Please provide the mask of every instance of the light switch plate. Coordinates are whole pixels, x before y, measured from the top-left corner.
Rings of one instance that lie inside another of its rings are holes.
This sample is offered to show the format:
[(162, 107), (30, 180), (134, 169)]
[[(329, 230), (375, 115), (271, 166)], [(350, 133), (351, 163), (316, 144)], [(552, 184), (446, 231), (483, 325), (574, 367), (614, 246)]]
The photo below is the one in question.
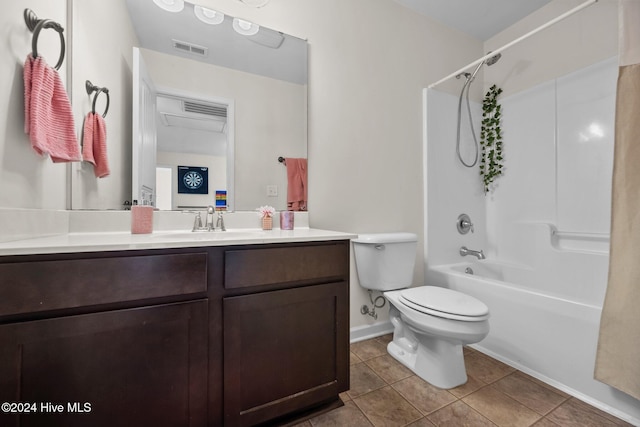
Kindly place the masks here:
[(267, 185), (266, 188), (266, 195), (269, 197), (277, 197), (278, 195), (278, 189), (277, 185)]

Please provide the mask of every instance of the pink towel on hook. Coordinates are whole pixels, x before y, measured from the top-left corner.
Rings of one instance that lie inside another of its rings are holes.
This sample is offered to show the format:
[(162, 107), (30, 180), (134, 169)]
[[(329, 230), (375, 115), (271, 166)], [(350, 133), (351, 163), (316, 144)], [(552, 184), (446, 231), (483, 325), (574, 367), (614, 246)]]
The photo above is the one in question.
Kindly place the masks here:
[(82, 150), (83, 160), (94, 164), (94, 173), (96, 177), (101, 178), (108, 176), (110, 172), (107, 155), (106, 138), (106, 124), (102, 116), (93, 112), (89, 112), (85, 118), (83, 127)]
[(81, 161), (79, 145), (77, 140), (71, 106), (63, 84), (56, 70), (48, 65), (41, 55), (34, 59), (29, 53), (24, 66), (25, 106), (25, 133), (29, 135), (33, 149), (40, 155), (49, 155), (53, 162)]
[(287, 196), (288, 210), (299, 211), (307, 211), (307, 159), (303, 158), (286, 158), (285, 162), (287, 170), (288, 185)]

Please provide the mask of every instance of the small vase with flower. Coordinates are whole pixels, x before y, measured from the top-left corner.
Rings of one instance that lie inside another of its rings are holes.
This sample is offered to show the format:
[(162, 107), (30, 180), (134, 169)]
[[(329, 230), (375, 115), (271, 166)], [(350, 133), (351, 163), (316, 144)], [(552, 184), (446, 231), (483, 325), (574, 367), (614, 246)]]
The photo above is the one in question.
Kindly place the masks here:
[(268, 206), (262, 206), (257, 209), (258, 214), (261, 218), (262, 222), (262, 230), (271, 230), (273, 226), (273, 216), (276, 210), (272, 207), (267, 205)]

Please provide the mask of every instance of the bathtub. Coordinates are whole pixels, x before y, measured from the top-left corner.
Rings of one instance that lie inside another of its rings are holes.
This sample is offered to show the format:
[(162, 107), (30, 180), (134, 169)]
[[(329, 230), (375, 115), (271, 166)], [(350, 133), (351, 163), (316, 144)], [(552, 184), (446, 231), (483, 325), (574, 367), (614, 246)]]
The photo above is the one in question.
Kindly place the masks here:
[[(590, 290), (596, 281), (606, 280), (606, 263), (595, 263), (578, 271), (547, 271), (516, 265), (483, 260), (475, 262), (433, 266), (426, 271), (427, 284), (447, 287), (476, 297), (488, 306), (491, 314), (489, 336), (472, 347), (622, 419), (640, 426), (640, 402), (617, 390), (593, 379), (600, 318), (605, 291)], [(596, 288), (604, 287), (601, 282)]]

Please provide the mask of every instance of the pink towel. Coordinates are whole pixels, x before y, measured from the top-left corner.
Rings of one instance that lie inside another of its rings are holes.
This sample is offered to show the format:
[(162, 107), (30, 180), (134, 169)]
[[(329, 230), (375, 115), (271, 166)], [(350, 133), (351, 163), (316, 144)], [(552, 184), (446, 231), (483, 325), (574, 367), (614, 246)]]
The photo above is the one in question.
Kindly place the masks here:
[(75, 130), (72, 110), (68, 97), (61, 80), (56, 70), (48, 65), (41, 55), (34, 59), (29, 53), (24, 66), (25, 102), (25, 132), (29, 135), (33, 149), (40, 155), (49, 154), (53, 162), (81, 161), (81, 156)]
[(106, 123), (101, 115), (89, 111), (84, 121), (82, 143), (82, 150), (83, 160), (94, 164), (94, 173), (96, 177), (101, 178), (108, 176), (110, 172), (107, 155), (106, 138)]
[(286, 158), (285, 161), (287, 170), (288, 186), (287, 196), (288, 210), (299, 211), (307, 211), (307, 159), (303, 158)]

